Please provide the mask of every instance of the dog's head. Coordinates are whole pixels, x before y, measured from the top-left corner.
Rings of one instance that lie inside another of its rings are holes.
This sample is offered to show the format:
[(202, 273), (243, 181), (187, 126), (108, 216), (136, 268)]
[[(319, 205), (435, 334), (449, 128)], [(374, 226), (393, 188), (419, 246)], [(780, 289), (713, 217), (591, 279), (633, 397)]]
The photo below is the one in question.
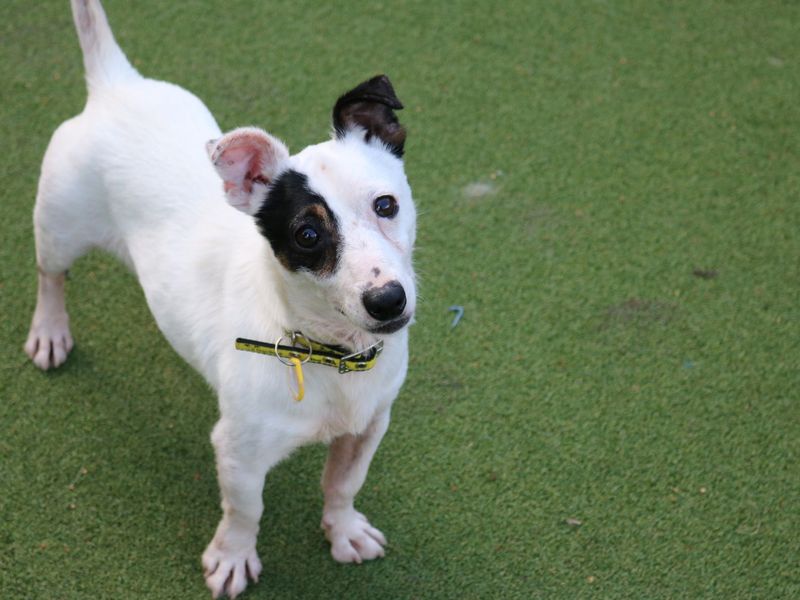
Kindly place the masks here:
[(283, 143), (258, 128), (239, 128), (208, 144), (208, 152), (223, 181), (228, 203), (253, 217), (261, 233), (268, 241), (287, 281), (293, 313), (313, 329), (334, 337), (359, 343), (365, 334), (384, 335), (398, 331), (410, 322), (415, 311), (416, 292), (412, 261), (416, 215), (402, 160), (406, 133), (393, 111), (403, 108), (386, 76), (379, 76), (363, 83), (339, 98), (333, 109), (333, 139), (306, 148), (291, 157)]

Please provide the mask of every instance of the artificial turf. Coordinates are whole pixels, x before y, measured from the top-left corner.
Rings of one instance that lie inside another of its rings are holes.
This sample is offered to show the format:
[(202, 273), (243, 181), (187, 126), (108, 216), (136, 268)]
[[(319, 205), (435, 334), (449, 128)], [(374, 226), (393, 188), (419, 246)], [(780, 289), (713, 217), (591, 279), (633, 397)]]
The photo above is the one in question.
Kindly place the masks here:
[[(409, 131), (406, 164), (420, 212), (417, 257), (421, 294), (409, 376), (358, 504), (391, 540), (386, 559), (358, 567), (335, 565), (319, 529), (321, 447), (303, 449), (268, 475), (259, 548), (265, 572), (245, 598), (798, 598), (800, 586), (800, 4), (758, 1), (401, 2), (107, 1), (106, 6), (120, 45), (143, 74), (179, 83), (204, 99), (224, 129), (256, 123), (282, 138), (295, 151), (328, 135), (330, 106), (338, 94), (375, 73), (388, 72), (406, 108), (400, 116)], [(73, 266), (68, 301), (77, 346), (66, 365), (52, 373), (37, 372), (21, 351), (35, 300), (35, 266), (30, 219), (41, 157), (53, 128), (81, 110), (85, 96), (79, 50), (66, 1), (5, 0), (0, 6), (0, 138), (3, 142), (0, 238), (0, 588), (8, 598), (205, 598), (198, 560), (220, 516), (209, 432), (217, 414), (213, 394), (161, 339), (134, 278), (110, 258), (93, 253)], [(453, 303), (466, 308), (458, 328), (449, 329)]]

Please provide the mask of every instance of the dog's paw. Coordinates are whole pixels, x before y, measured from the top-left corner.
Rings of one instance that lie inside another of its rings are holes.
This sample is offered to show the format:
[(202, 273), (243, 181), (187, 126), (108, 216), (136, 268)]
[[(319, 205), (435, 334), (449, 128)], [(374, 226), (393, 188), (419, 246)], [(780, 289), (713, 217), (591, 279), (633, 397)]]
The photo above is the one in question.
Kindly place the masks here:
[(347, 563), (361, 563), (365, 560), (370, 560), (385, 556), (384, 547), (387, 543), (383, 534), (369, 523), (366, 517), (353, 509), (344, 511), (326, 512), (322, 521), (322, 527), (325, 531), (325, 535), (331, 544), (331, 553), (336, 562)]
[(226, 552), (222, 550), (212, 541), (204, 553), (202, 559), (206, 584), (211, 591), (213, 598), (219, 598), (225, 595), (232, 599), (245, 590), (248, 583), (248, 577), (256, 584), (262, 569), (261, 563), (254, 547), (244, 552)]
[(67, 314), (40, 319), (34, 318), (24, 349), (26, 353), (37, 367), (43, 370), (57, 367), (64, 363), (73, 346), (73, 340), (69, 328)]

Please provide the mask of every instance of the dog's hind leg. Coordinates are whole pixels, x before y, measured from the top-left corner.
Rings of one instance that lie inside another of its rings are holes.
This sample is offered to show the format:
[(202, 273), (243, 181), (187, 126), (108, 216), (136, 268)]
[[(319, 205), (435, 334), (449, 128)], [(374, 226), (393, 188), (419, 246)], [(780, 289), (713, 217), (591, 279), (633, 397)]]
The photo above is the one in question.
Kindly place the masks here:
[(73, 345), (73, 341), (69, 327), (69, 321), (65, 306), (64, 289), (65, 276), (64, 272), (55, 274), (48, 273), (39, 268), (37, 303), (29, 334), (24, 347), (27, 354), (33, 361), (35, 365), (44, 370), (58, 366), (64, 362)]
[(34, 214), (37, 265), (39, 273), (37, 302), (29, 335), (24, 347), (27, 354), (38, 367), (46, 370), (62, 364), (73, 345), (65, 303), (65, 274), (71, 263), (92, 247), (99, 246), (114, 253), (130, 266), (131, 262), (126, 248), (115, 231), (105, 200), (107, 196), (102, 179), (100, 164), (109, 150), (101, 143), (105, 128), (99, 124), (97, 110), (92, 114), (92, 98), (102, 90), (140, 78), (116, 43), (99, 0), (72, 0), (73, 15), (83, 54), (90, 99), (84, 113), (63, 123), (54, 133), (44, 158)]
[(74, 261), (99, 242), (101, 229), (107, 226), (107, 218), (102, 217), (105, 209), (98, 201), (97, 183), (80, 158), (82, 149), (79, 140), (83, 133), (80, 117), (65, 123), (55, 132), (44, 158), (34, 214), (34, 227), (38, 276), (37, 300), (29, 334), (24, 349), (35, 365), (44, 370), (56, 367), (64, 362), (73, 345), (65, 301), (65, 282), (67, 270)]

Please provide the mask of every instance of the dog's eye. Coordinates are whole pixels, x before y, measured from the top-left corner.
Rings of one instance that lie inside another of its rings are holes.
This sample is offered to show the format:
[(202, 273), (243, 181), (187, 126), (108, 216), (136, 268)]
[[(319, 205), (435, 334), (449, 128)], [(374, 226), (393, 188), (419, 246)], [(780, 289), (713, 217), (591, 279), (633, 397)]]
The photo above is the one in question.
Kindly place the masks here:
[(374, 209), (377, 215), (383, 218), (393, 218), (398, 213), (399, 207), (396, 199), (393, 196), (386, 195), (376, 198), (373, 204)]
[(295, 232), (295, 242), (301, 247), (307, 249), (313, 248), (319, 242), (319, 236), (316, 230), (309, 225), (304, 225)]

